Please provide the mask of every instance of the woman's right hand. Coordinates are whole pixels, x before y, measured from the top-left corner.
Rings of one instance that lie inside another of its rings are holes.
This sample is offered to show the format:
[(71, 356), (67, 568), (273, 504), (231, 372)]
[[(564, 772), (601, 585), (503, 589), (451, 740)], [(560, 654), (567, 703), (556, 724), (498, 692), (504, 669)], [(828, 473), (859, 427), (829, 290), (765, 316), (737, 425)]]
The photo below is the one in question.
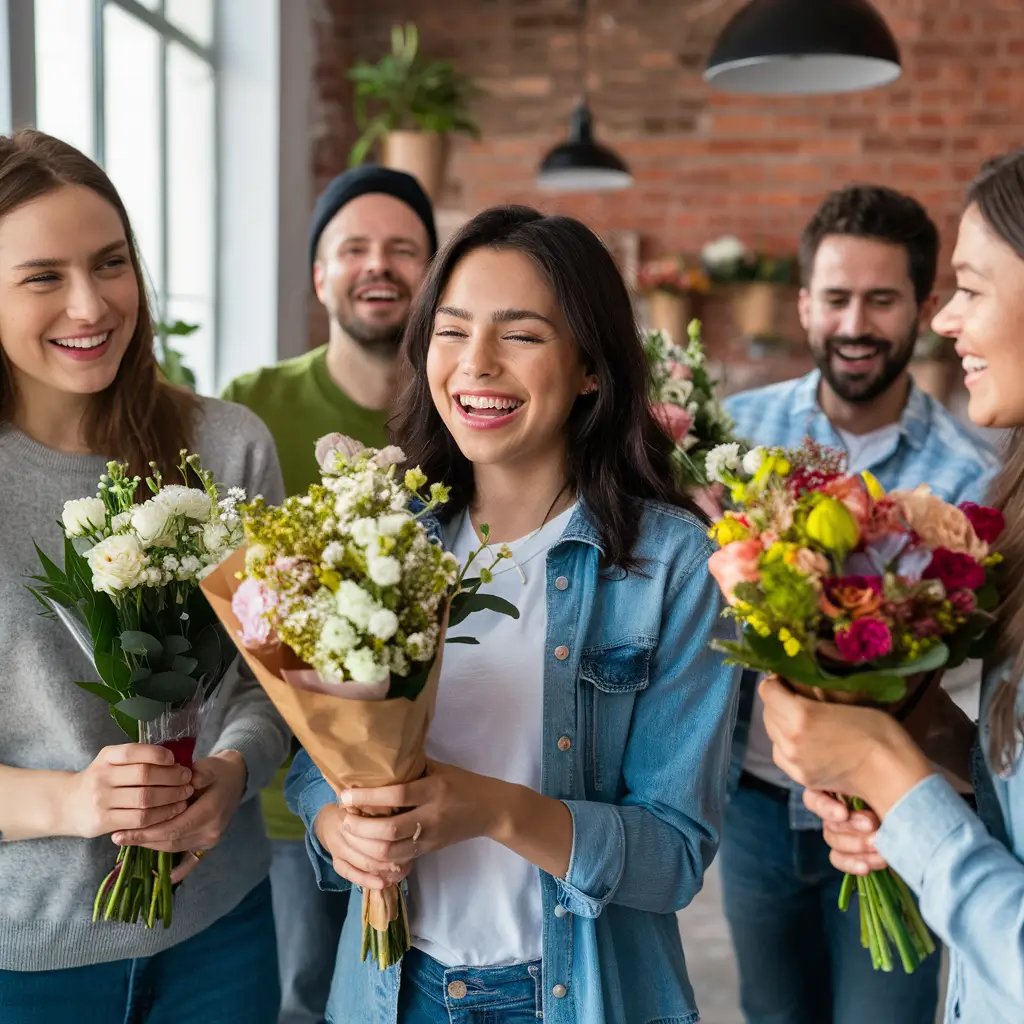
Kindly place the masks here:
[[(314, 832), (321, 845), (331, 856), (334, 869), (338, 875), (362, 889), (381, 890), (399, 882), (408, 875), (408, 864), (404, 867), (377, 859), (354, 847), (345, 829), (346, 818), (353, 813), (336, 802), (323, 807), (314, 821)], [(381, 842), (380, 847), (386, 847), (387, 843)]]
[(874, 838), (880, 825), (878, 817), (870, 810), (850, 811), (842, 802), (823, 792), (807, 789), (802, 796), (807, 808), (823, 820), (823, 837), (831, 849), (830, 861), (838, 870), (854, 875), (866, 875), (872, 871), (885, 869), (888, 865), (874, 849)]
[(120, 830), (138, 829), (163, 822), (184, 812), (193, 793), (190, 769), (174, 763), (172, 752), (164, 747), (138, 743), (104, 747), (88, 767), (72, 775), (62, 802), (62, 834), (86, 838), (93, 838)]

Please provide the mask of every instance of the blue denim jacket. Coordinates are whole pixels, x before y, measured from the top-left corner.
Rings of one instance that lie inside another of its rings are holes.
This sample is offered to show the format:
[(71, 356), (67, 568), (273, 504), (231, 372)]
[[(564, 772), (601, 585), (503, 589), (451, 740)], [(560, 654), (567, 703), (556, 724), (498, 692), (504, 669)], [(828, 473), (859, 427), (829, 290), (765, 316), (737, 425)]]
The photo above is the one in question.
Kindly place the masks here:
[[(868, 467), (886, 490), (911, 489), (925, 482), (939, 498), (955, 503), (966, 501), (982, 502), (999, 467), (998, 457), (938, 402), (913, 384), (900, 420), (900, 430), (891, 451)], [(729, 414), (736, 422), (736, 434), (757, 445), (797, 447), (808, 437), (820, 444), (845, 451), (845, 445), (818, 403), (821, 374), (816, 370), (805, 376), (730, 396), (724, 403)], [(758, 675), (752, 672), (743, 672), (738, 717), (729, 776), (729, 793), (734, 792), (742, 772)], [(821, 829), (821, 821), (802, 804), (802, 788), (794, 784), (789, 803), (790, 826), (799, 830)]]
[[(983, 765), (984, 775), (974, 777), (980, 817), (976, 816), (941, 775), (933, 775), (918, 784), (890, 810), (877, 836), (876, 849), (916, 892), (924, 918), (951, 951), (951, 962), (945, 1014), (946, 1024), (1019, 1024), (1024, 1018), (1024, 777), (1020, 763), (1006, 778), (994, 775)], [(988, 675), (983, 690), (981, 723), (987, 720), (987, 698), (999, 671)], [(983, 726), (976, 754), (987, 746), (987, 731)]]
[[(684, 959), (676, 911), (688, 905), (702, 886), (703, 876), (718, 847), (731, 735), (735, 719), (739, 674), (708, 648), (710, 638), (732, 636), (732, 626), (720, 617), (721, 598), (706, 566), (713, 549), (700, 522), (680, 509), (645, 502), (634, 552), (647, 576), (599, 571), (600, 536), (580, 506), (546, 559), (548, 615), (544, 677), (542, 793), (565, 803), (572, 815), (575, 837), (565, 880), (540, 872), (544, 910), (543, 963), (545, 1021), (551, 1024), (689, 1024), (699, 1019)], [(348, 915), (339, 950), (328, 1016), (336, 1024), (396, 1024), (401, 965), (384, 972), (359, 960), (361, 929), (358, 908)], [(306, 822), (308, 849), (321, 889), (348, 889), (311, 830), (316, 815), (335, 795), (304, 751), (296, 758), (286, 785), (287, 804)], [(553, 652), (564, 645), (570, 654), (562, 661)], [(566, 589), (555, 587), (559, 576), (569, 581)]]

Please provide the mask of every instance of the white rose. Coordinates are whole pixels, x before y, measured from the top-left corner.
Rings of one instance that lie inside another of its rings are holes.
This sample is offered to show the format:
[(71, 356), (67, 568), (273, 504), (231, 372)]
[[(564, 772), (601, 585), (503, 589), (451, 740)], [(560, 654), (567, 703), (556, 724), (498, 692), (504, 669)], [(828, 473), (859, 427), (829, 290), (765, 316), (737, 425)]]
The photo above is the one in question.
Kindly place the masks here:
[(166, 535), (170, 526), (171, 514), (166, 506), (154, 498), (149, 500), (138, 506), (132, 514), (131, 524), (143, 545), (170, 546), (174, 543)]
[(170, 485), (162, 488), (153, 500), (165, 506), (172, 515), (184, 517), (199, 522), (208, 522), (211, 517), (211, 502), (209, 496), (205, 491), (194, 488), (190, 488), (179, 485)]
[(376, 541), (378, 534), (378, 530), (377, 521), (371, 518), (361, 518), (356, 520), (351, 524), (350, 533), (354, 542), (362, 548), (369, 548)]
[(759, 446), (752, 449), (745, 454), (742, 461), (742, 466), (745, 473), (751, 476), (757, 473), (763, 462), (765, 454), (765, 450), (763, 446)]
[(379, 451), (373, 457), (371, 461), (381, 469), (386, 469), (390, 466), (399, 464), (405, 461), (405, 455), (403, 451), (400, 447), (394, 445), (390, 445)]
[(147, 558), (137, 538), (130, 534), (106, 538), (88, 551), (86, 557), (92, 572), (92, 583), (94, 590), (115, 596), (122, 591), (132, 588), (142, 583), (147, 564)]
[(179, 575), (182, 578), (187, 578), (195, 576), (202, 568), (202, 562), (195, 555), (186, 555), (181, 559)]
[(335, 601), (338, 614), (344, 617), (358, 629), (363, 630), (367, 629), (371, 617), (380, 607), (367, 592), (363, 590), (355, 583), (349, 580), (342, 580), (335, 595)]
[(355, 646), (358, 642), (358, 637), (352, 626), (345, 618), (331, 617), (325, 623), (322, 630), (321, 639), (324, 646), (329, 650), (336, 653), (346, 652)]
[(212, 522), (205, 525), (203, 529), (203, 542), (206, 550), (212, 553), (220, 553), (226, 546), (230, 536), (230, 529), (223, 522)]
[(401, 567), (399, 562), (391, 556), (380, 556), (368, 558), (368, 573), (372, 581), (380, 586), (390, 586), (399, 583), (401, 579)]
[(366, 648), (359, 648), (348, 653), (343, 662), (345, 668), (355, 682), (367, 685), (379, 683), (385, 680), (389, 673), (388, 668), (380, 664), (374, 659), (373, 652)]
[(90, 497), (66, 501), (64, 505), (62, 515), (62, 521), (67, 534), (72, 537), (88, 536), (102, 529), (106, 522), (106, 512), (104, 503), (100, 498)]
[(372, 615), (368, 624), (368, 631), (372, 637), (387, 641), (398, 631), (399, 621), (397, 615), (389, 609), (381, 609)]
[(377, 521), (377, 530), (381, 536), (391, 537), (396, 536), (400, 533), (405, 524), (413, 518), (410, 515), (403, 513), (394, 514), (381, 516)]
[(131, 527), (131, 523), (134, 512), (138, 506), (133, 506), (130, 510), (120, 513), (112, 518), (111, 523), (111, 531), (114, 533), (120, 533)]

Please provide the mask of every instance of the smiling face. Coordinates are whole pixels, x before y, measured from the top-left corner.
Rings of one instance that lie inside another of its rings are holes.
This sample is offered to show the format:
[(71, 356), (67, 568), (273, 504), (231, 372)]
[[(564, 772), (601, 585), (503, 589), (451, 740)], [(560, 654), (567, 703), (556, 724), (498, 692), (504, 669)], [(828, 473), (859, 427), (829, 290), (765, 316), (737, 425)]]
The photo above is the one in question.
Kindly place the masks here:
[(801, 291), (799, 309), (801, 322), (807, 333), (812, 353), (825, 381), (840, 398), (851, 403), (869, 402), (888, 391), (899, 379), (910, 361), (918, 334), (933, 309), (932, 299), (918, 307), (906, 248), (870, 238), (842, 235), (826, 235), (817, 250), (808, 287)]
[(78, 396), (93, 395), (111, 386), (137, 325), (140, 295), (123, 226), (115, 208), (88, 187), (66, 186), (15, 209), (0, 221), (0, 345), (12, 370), (18, 392), (23, 397), (42, 390)]
[(428, 235), (424, 224), (409, 205), (389, 195), (372, 193), (357, 197), (343, 206), (322, 232), (318, 247), (318, 257), (314, 267), (314, 283), (317, 296), (335, 322), (355, 341), (367, 350), (391, 357), (396, 353), (409, 313), (411, 303), (423, 280), (429, 255)]
[(968, 415), (973, 422), (983, 427), (1010, 428), (1024, 425), (1024, 312), (1024, 259), (992, 230), (975, 204), (966, 210), (961, 222), (953, 258), (958, 290), (933, 321), (935, 332), (956, 340), (956, 350), (963, 362), (969, 396)]
[(582, 356), (548, 283), (530, 259), (516, 250), (476, 249), (465, 256), (453, 270), (436, 312), (426, 365), (432, 399), (444, 423), (468, 461), (478, 464), (517, 464), (528, 466), (544, 460), (564, 458), (567, 419), (578, 396), (596, 386), (596, 380), (587, 376)]

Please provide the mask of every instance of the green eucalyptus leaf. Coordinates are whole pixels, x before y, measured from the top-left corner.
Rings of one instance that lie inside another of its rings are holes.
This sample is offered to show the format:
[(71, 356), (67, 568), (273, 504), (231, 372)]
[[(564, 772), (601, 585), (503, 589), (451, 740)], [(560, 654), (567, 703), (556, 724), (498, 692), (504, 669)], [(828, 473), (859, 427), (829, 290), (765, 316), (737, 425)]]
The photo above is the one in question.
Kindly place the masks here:
[(107, 652), (94, 649), (94, 660), (98, 672), (105, 683), (120, 692), (128, 692), (130, 685), (131, 669), (121, 658), (114, 656)]
[(447, 637), (444, 643), (452, 644), (479, 645), (480, 641), (474, 637), (464, 636), (457, 637)]
[(136, 693), (141, 697), (160, 702), (173, 703), (184, 700), (193, 695), (199, 682), (190, 676), (179, 672), (169, 671), (156, 673), (136, 686)]
[(174, 656), (183, 654), (191, 649), (191, 644), (187, 637), (177, 634), (172, 634), (165, 637), (163, 644), (163, 649), (166, 654)]
[(132, 742), (138, 742), (140, 738), (139, 721), (132, 717), (118, 710), (116, 705), (110, 705), (111, 716), (122, 731)]
[(126, 653), (141, 656), (145, 656), (151, 659), (157, 659), (162, 655), (164, 648), (160, 641), (155, 636), (140, 630), (125, 630), (119, 637), (122, 650)]
[(198, 665), (198, 658), (182, 655), (178, 655), (174, 657), (171, 666), (171, 671), (177, 673), (189, 676), (193, 674)]
[(102, 683), (96, 682), (87, 682), (77, 681), (75, 685), (88, 692), (104, 700), (109, 704), (116, 704), (122, 699), (123, 695), (112, 688)]
[(478, 611), (489, 610), (518, 620), (520, 613), (514, 604), (493, 594), (481, 593), (463, 593), (459, 594), (452, 600), (449, 618), (449, 626), (457, 625), (463, 621), (471, 614)]
[(166, 706), (164, 702), (156, 700), (143, 696), (134, 696), (123, 700), (112, 706), (115, 710), (131, 719), (143, 722), (153, 721), (164, 713)]

